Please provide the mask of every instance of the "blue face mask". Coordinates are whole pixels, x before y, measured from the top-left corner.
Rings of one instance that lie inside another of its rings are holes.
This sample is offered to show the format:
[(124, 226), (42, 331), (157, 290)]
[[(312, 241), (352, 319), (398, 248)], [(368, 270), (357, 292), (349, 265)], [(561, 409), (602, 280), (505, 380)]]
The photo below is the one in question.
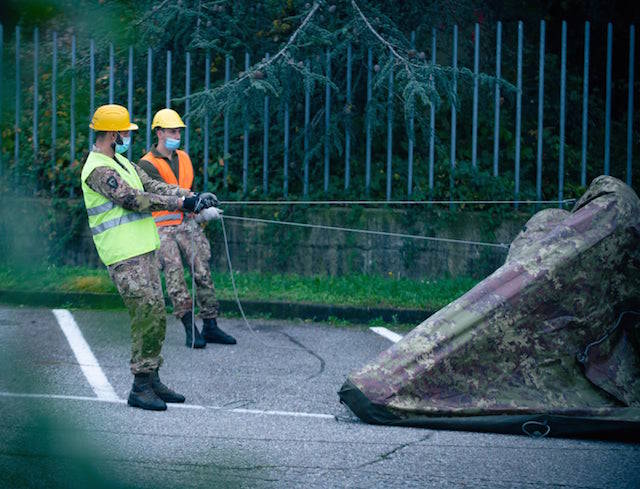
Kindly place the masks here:
[(131, 137), (121, 137), (121, 143), (116, 142), (115, 149), (116, 153), (120, 154), (125, 153), (128, 149), (131, 141)]
[(167, 137), (165, 141), (165, 145), (167, 149), (172, 151), (178, 149), (180, 145), (181, 140), (180, 139), (176, 139), (170, 138)]

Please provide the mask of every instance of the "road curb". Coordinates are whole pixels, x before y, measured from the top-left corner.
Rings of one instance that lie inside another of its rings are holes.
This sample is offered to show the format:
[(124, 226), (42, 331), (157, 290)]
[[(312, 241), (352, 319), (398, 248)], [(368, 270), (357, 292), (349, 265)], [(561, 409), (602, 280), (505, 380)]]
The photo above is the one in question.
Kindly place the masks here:
[[(367, 323), (373, 320), (380, 319), (387, 323), (418, 324), (435, 312), (412, 309), (370, 308), (304, 303), (292, 303), (276, 301), (261, 301), (241, 300), (242, 307), (246, 314), (250, 315), (265, 316), (278, 319), (291, 319), (296, 318), (320, 321), (325, 321), (333, 318), (358, 323)], [(93, 293), (18, 291), (0, 289), (0, 303), (37, 307), (60, 308), (123, 309), (124, 305), (118, 294)], [(223, 299), (219, 300), (222, 311), (233, 311), (239, 313), (235, 300)]]

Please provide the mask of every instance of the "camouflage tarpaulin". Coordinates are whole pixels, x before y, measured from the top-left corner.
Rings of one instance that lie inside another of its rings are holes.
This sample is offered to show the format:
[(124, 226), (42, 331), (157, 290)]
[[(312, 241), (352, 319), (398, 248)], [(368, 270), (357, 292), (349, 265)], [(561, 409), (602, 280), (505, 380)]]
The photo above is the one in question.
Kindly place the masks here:
[(640, 202), (634, 191), (616, 178), (602, 176), (595, 179), (571, 212), (555, 209), (543, 210), (532, 217), (512, 244), (505, 264), (459, 299), (437, 312), (372, 362), (350, 375), (338, 395), (364, 421), (373, 423), (558, 436), (604, 435), (640, 438)]

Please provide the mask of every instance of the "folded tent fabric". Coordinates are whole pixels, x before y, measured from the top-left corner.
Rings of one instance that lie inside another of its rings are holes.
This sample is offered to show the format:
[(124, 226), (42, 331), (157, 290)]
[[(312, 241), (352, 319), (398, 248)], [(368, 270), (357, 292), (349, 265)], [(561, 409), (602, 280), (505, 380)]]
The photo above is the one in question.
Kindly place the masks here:
[(460, 298), (436, 313), (373, 361), (350, 375), (338, 395), (364, 421), (375, 423), (559, 436), (586, 435), (640, 436), (640, 201), (632, 189), (613, 177), (602, 176), (595, 179), (570, 212), (551, 208), (535, 214), (514, 240), (504, 265)]

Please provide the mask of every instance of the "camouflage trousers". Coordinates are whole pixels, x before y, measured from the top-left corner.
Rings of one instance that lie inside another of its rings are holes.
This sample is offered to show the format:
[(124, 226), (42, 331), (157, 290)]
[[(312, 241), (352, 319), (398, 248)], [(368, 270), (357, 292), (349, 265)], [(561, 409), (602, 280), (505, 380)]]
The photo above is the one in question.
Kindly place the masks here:
[(172, 302), (175, 314), (179, 319), (192, 309), (192, 299), (185, 282), (182, 257), (183, 255), (190, 270), (193, 256), (193, 275), (196, 287), (196, 299), (202, 319), (217, 318), (219, 310), (219, 304), (216, 298), (214, 285), (211, 276), (209, 260), (211, 256), (210, 244), (201, 227), (189, 219), (184, 219), (180, 225), (174, 226), (163, 226), (158, 228), (161, 244), (158, 254), (161, 266), (164, 273), (167, 292)]
[(161, 351), (166, 332), (166, 314), (157, 259), (153, 251), (142, 255), (118, 262), (108, 267), (108, 271), (122, 298), (131, 318), (131, 340), (132, 344), (130, 366), (132, 373), (149, 373), (160, 367), (162, 363)]

